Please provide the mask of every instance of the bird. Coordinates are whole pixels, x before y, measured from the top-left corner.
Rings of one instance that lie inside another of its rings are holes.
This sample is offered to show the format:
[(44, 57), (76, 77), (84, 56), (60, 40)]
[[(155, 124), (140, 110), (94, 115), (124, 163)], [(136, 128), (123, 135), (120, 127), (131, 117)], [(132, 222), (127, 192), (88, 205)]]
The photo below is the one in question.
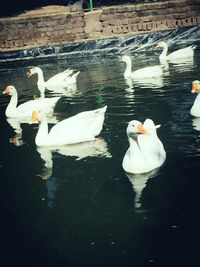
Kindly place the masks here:
[(197, 95), (192, 106), (191, 111), (190, 109), (190, 114), (195, 117), (200, 117), (200, 93), (199, 95), (200, 89), (200, 81), (198, 80), (194, 80), (192, 83), (192, 88), (191, 92), (193, 93), (197, 93)]
[(79, 71), (74, 74), (73, 75), (74, 70), (68, 69), (55, 75), (46, 81), (44, 81), (44, 77), (42, 69), (39, 67), (34, 67), (30, 69), (28, 73), (28, 77), (31, 77), (32, 75), (37, 74), (38, 76), (37, 86), (39, 87), (44, 86), (48, 88), (48, 87), (57, 86), (66, 87), (69, 85), (76, 84), (77, 78), (78, 74), (79, 76), (80, 71)]
[(132, 72), (132, 66), (131, 57), (127, 55), (123, 55), (125, 56), (122, 56), (121, 61), (126, 63), (126, 68), (124, 73), (124, 77), (126, 78), (139, 79), (150, 78), (155, 77), (159, 77), (163, 76), (163, 66), (159, 65), (150, 66), (142, 68)]
[(56, 124), (48, 131), (48, 125), (46, 115), (44, 112), (40, 111), (40, 112), (33, 110), (32, 115), (32, 121), (39, 121), (39, 126), (37, 134), (36, 133), (35, 144), (38, 146), (59, 146), (78, 143), (95, 140), (95, 137), (99, 135), (103, 127), (107, 106), (104, 107), (97, 109), (89, 111), (85, 111), (71, 117), (65, 119), (61, 121)]
[(165, 60), (169, 60), (170, 61), (174, 59), (184, 58), (193, 57), (194, 55), (194, 50), (195, 50), (197, 46), (195, 45), (191, 45), (187, 47), (179, 49), (169, 54), (167, 54), (168, 52), (168, 44), (166, 42), (162, 41), (161, 42), (157, 42), (159, 43), (154, 47), (159, 48), (163, 48), (163, 50), (159, 57), (159, 58), (161, 62)]
[(3, 92), (3, 94), (8, 95), (12, 96), (11, 97), (10, 101), (6, 108), (5, 113), (6, 117), (12, 118), (23, 117), (28, 117), (30, 118), (33, 109), (38, 111), (42, 109), (45, 113), (49, 113), (49, 114), (53, 113), (56, 104), (60, 98), (60, 96), (58, 97), (46, 98), (42, 98), (31, 100), (28, 101), (17, 106), (18, 102), (18, 94), (16, 88), (12, 85), (8, 85)]
[(125, 172), (137, 174), (138, 173), (146, 173), (151, 171), (161, 166), (164, 162), (166, 158), (166, 153), (163, 145), (159, 138), (158, 138), (156, 129), (160, 127), (160, 125), (155, 125), (152, 119), (146, 119), (143, 124), (139, 120), (134, 120), (130, 121), (128, 125), (126, 130), (128, 138), (129, 144), (130, 146), (125, 154), (122, 162), (122, 166)]

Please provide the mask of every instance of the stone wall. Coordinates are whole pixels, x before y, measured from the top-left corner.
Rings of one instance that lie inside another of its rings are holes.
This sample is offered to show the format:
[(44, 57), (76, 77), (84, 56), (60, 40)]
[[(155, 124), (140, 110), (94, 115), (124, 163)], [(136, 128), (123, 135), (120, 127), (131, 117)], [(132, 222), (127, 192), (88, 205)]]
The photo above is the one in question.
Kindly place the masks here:
[(137, 34), (142, 32), (162, 30), (172, 28), (196, 25), (200, 24), (200, 0), (178, 0), (172, 1), (164, 1), (153, 3), (147, 3), (130, 5), (106, 7), (90, 12), (79, 11), (69, 12), (69, 10), (56, 12), (49, 14), (21, 15), (17, 17), (5, 18), (0, 18), (0, 51), (6, 51), (20, 49), (45, 45), (75, 42), (90, 39), (106, 38), (128, 34)]

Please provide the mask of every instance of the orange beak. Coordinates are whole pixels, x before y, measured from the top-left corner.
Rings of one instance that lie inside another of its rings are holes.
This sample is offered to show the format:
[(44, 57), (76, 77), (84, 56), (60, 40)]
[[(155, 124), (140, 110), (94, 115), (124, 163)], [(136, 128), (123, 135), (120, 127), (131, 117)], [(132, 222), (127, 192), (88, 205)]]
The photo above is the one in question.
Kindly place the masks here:
[(199, 85), (198, 81), (193, 81), (192, 84), (192, 88), (191, 92), (193, 93), (197, 93), (199, 90)]
[(39, 115), (37, 111), (33, 110), (32, 112), (31, 121), (33, 121), (34, 122), (39, 120)]
[(141, 123), (142, 124), (138, 125), (137, 129), (138, 133), (146, 135), (149, 135), (148, 131), (145, 130), (147, 129), (145, 129), (143, 124)]
[(3, 92), (3, 94), (10, 94), (11, 92), (11, 90), (9, 86), (8, 87), (7, 86)]
[(32, 76), (33, 75), (32, 70), (31, 68), (28, 73), (28, 78)]

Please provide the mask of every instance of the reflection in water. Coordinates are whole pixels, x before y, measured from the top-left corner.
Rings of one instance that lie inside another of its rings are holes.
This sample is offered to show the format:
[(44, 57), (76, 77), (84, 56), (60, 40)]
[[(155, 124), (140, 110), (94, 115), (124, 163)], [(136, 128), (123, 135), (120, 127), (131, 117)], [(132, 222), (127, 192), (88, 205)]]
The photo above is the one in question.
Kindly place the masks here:
[(84, 159), (82, 158), (89, 157), (108, 157), (108, 158), (112, 157), (110, 153), (108, 151), (107, 144), (102, 138), (94, 141), (87, 142), (59, 147), (37, 147), (37, 151), (39, 152), (41, 158), (44, 162), (44, 165), (42, 169), (40, 174), (36, 175), (39, 177), (44, 180), (47, 187), (47, 191), (46, 195), (47, 199), (47, 204), (49, 208), (51, 208), (55, 206), (55, 194), (57, 190), (58, 186), (57, 182), (55, 177), (53, 177), (53, 161), (52, 156), (53, 152), (56, 152), (62, 155), (67, 156), (73, 156), (77, 157), (77, 160)]
[(56, 205), (55, 200), (55, 195), (57, 191), (58, 187), (57, 181), (56, 178), (53, 177), (49, 179), (45, 181), (45, 182), (47, 189), (46, 198), (47, 196), (47, 205), (49, 208), (53, 208)]
[(135, 208), (139, 208), (141, 207), (141, 203), (140, 201), (142, 193), (142, 192), (146, 186), (148, 179), (155, 176), (157, 174), (158, 170), (159, 169), (157, 169), (150, 172), (141, 174), (133, 174), (125, 172), (128, 178), (132, 185), (133, 189), (135, 193), (135, 197), (134, 202)]
[(10, 138), (10, 143), (11, 143), (17, 146), (21, 146), (23, 144), (22, 135), (22, 130), (21, 125), (22, 121), (26, 123), (28, 123), (28, 120), (17, 118), (7, 118), (7, 121), (14, 130), (14, 131), (16, 134), (14, 137)]
[(40, 96), (43, 97), (44, 97), (45, 91), (46, 89), (52, 92), (53, 93), (55, 93), (61, 95), (70, 97), (75, 95), (77, 92), (77, 85), (75, 84), (72, 84), (68, 85), (64, 87), (60, 86), (61, 85), (55, 86), (57, 85), (45, 87), (43, 86), (38, 87), (38, 89), (40, 92)]
[(40, 174), (36, 175), (45, 181), (46, 189), (47, 187), (46, 197), (45, 197), (42, 199), (47, 201), (47, 205), (49, 208), (53, 208), (55, 205), (55, 195), (58, 188), (58, 185), (55, 177), (52, 176), (53, 172), (53, 167), (52, 152), (51, 150), (44, 147), (37, 147), (37, 151), (38, 151), (41, 157), (44, 161), (45, 162)]
[(108, 150), (107, 144), (104, 139), (100, 138), (99, 138), (94, 141), (80, 143), (76, 144), (68, 145), (57, 147), (37, 147), (37, 151), (39, 152), (41, 159), (43, 159), (45, 163), (44, 165), (48, 170), (44, 176), (46, 180), (50, 177), (49, 174), (52, 175), (52, 174), (49, 169), (52, 169), (53, 167), (52, 153), (55, 152), (65, 156), (72, 156), (77, 157), (77, 160), (84, 159), (82, 158), (89, 157), (105, 157), (109, 158), (112, 157)]
[(160, 60), (160, 62), (164, 67), (165, 71), (167, 71), (171, 69), (174, 71), (178, 71), (180, 72), (184, 71), (184, 72), (189, 70), (191, 71), (193, 69), (194, 65), (194, 59), (193, 57), (189, 58), (191, 57), (187, 58), (174, 58), (174, 59), (169, 61), (169, 60), (164, 59)]
[(77, 160), (84, 159), (82, 158), (89, 157), (105, 157), (109, 158), (112, 157), (108, 150), (107, 144), (104, 139), (100, 138), (99, 138), (94, 141), (86, 142), (70, 145), (60, 147), (57, 151), (59, 153), (66, 156), (73, 156), (77, 157)]
[[(15, 117), (11, 118), (7, 118), (6, 117), (7, 121), (13, 129), (16, 134), (15, 136), (10, 139), (10, 143), (15, 144), (13, 145), (19, 146), (23, 145), (22, 132), (21, 124), (26, 123), (31, 123), (37, 124), (37, 122), (31, 122), (31, 118), (21, 117), (23, 118), (18, 117)], [(55, 116), (48, 116), (48, 121), (49, 123), (54, 124), (58, 122), (58, 121)]]
[(125, 89), (127, 92), (134, 92), (133, 79), (129, 78), (125, 78), (125, 81), (128, 87)]
[(155, 77), (157, 78), (153, 77), (155, 78), (150, 78), (140, 79), (136, 80), (138, 79), (134, 79), (134, 84), (141, 86), (144, 88), (162, 88), (163, 86), (163, 77)]

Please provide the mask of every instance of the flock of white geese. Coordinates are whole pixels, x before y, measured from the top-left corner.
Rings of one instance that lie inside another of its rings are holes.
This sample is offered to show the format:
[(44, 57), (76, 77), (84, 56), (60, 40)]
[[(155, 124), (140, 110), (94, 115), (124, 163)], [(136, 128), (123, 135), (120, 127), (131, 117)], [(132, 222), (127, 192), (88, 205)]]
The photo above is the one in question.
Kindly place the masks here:
[[(74, 73), (74, 70), (68, 69), (59, 73), (45, 82), (42, 69), (37, 66), (29, 70), (29, 77), (35, 74), (39, 76), (37, 84), (40, 89), (40, 97), (37, 99), (30, 100), (22, 104), (18, 105), (18, 96), (16, 88), (11, 85), (6, 87), (3, 93), (11, 96), (10, 100), (5, 111), (6, 118), (22, 118), (38, 122), (38, 131), (35, 138), (35, 143), (37, 147), (57, 146), (61, 146), (80, 143), (95, 140), (100, 133), (103, 127), (107, 106), (97, 109), (89, 111), (85, 111), (56, 123), (49, 132), (48, 127), (48, 118), (52, 116), (56, 104), (60, 97), (53, 97), (49, 98), (45, 97), (45, 88), (49, 88), (53, 91), (53, 87), (75, 85), (80, 71)], [(131, 174), (146, 173), (156, 169), (162, 165), (166, 159), (166, 152), (162, 143), (157, 135), (157, 130), (161, 125), (155, 125), (152, 119), (147, 118), (143, 123), (137, 120), (130, 121), (126, 131), (129, 143), (129, 147), (123, 158), (122, 165), (124, 171)], [(159, 42), (155, 47), (161, 47), (163, 50), (159, 57), (161, 64), (132, 71), (132, 66), (131, 57), (126, 55), (122, 56), (121, 60), (126, 63), (126, 68), (124, 74), (125, 79), (134, 79), (139, 80), (151, 78), (156, 79), (163, 76), (164, 62), (179, 58), (193, 57), (196, 46), (193, 45), (177, 50), (168, 55), (168, 46), (166, 42)], [(198, 94), (190, 111), (191, 116), (200, 117), (200, 94)], [(196, 80), (192, 82), (192, 93), (199, 93), (200, 89), (200, 81)]]

